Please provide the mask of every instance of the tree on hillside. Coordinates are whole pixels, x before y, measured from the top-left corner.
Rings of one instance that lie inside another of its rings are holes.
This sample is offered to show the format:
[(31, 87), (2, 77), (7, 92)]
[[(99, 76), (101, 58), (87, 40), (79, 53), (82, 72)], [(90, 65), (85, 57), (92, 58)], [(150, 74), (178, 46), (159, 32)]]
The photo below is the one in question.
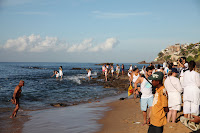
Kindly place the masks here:
[(184, 56), (188, 55), (187, 54), (185, 49), (181, 49), (181, 50), (180, 54)]
[(198, 55), (198, 50), (197, 49), (193, 49), (192, 52), (192, 53), (196, 55), (197, 53)]
[(188, 46), (187, 45), (187, 50), (190, 50), (196, 45), (192, 43)]
[(163, 52), (159, 52), (158, 55), (159, 58), (163, 56), (165, 54)]
[(189, 58), (188, 56), (186, 60), (189, 62), (195, 59), (191, 56), (189, 56)]
[(170, 61), (171, 59), (171, 55), (167, 55), (169, 56), (164, 56), (164, 58), (166, 61)]

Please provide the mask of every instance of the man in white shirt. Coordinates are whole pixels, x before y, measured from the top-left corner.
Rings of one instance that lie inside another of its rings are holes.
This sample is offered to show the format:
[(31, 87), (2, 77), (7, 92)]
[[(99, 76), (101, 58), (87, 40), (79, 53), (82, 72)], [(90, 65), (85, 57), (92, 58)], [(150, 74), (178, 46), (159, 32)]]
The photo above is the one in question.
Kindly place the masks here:
[[(140, 102), (142, 113), (143, 111), (143, 117), (144, 121), (143, 125), (146, 124), (148, 124), (147, 119), (147, 105), (150, 109), (148, 115), (150, 119), (150, 115), (151, 107), (153, 103), (152, 85), (148, 82), (150, 81), (147, 81), (148, 77), (151, 76), (152, 72), (152, 68), (151, 67), (147, 67), (146, 70), (145, 77), (139, 77), (136, 81), (134, 85), (135, 85), (134, 91), (136, 91), (136, 95), (138, 95), (140, 90), (141, 93), (142, 93)], [(141, 83), (139, 84), (141, 84), (140, 89), (137, 86), (137, 84)]]

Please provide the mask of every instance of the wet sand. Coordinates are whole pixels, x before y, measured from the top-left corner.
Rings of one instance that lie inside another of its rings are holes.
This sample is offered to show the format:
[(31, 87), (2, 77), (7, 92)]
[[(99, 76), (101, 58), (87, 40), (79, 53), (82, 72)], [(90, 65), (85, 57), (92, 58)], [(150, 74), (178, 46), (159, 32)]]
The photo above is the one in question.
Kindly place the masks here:
[[(98, 123), (103, 125), (101, 130), (95, 133), (146, 133), (148, 130), (148, 125), (142, 125), (143, 119), (142, 113), (140, 109), (140, 106), (139, 99), (127, 99), (125, 100), (119, 100), (108, 104), (106, 105), (112, 108), (112, 110), (106, 112), (104, 116), (101, 120), (98, 121)], [(172, 123), (167, 123), (164, 127), (164, 133), (187, 133), (191, 132), (191, 130), (187, 128), (179, 121), (179, 122), (174, 124)], [(181, 112), (177, 114), (179, 116), (183, 113)]]
[(11, 119), (9, 118), (13, 110), (8, 109), (10, 110), (5, 112), (1, 111), (2, 113), (0, 115), (0, 133), (22, 133), (22, 131), (24, 123), (28, 121), (30, 117), (28, 114), (28, 112), (20, 110), (18, 112), (17, 117)]

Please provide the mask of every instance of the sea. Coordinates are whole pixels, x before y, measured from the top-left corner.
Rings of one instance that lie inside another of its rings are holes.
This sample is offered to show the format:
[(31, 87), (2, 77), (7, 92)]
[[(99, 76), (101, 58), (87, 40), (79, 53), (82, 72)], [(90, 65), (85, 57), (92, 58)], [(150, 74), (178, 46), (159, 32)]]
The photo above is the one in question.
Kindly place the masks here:
[[(116, 88), (105, 88), (95, 83), (91, 84), (87, 77), (87, 69), (92, 68), (92, 77), (95, 78), (101, 73), (101, 66), (94, 63), (64, 63), (28, 62), (1, 62), (0, 65), (0, 114), (2, 115), (6, 110), (10, 110), (14, 109), (14, 105), (9, 101), (12, 97), (14, 89), (18, 84), (20, 80), (24, 80), (25, 84), (22, 88), (22, 92), (20, 100), (20, 111), (37, 111), (57, 108), (51, 105), (59, 104), (67, 106), (64, 110), (67, 108), (73, 110), (74, 107), (71, 105), (76, 105), (75, 109), (76, 108), (80, 108), (82, 105), (82, 110), (87, 105), (86, 103), (101, 101), (101, 99), (104, 99), (112, 97), (116, 97), (124, 93), (126, 93)], [(58, 71), (61, 65), (63, 69), (63, 78), (56, 79), (55, 76), (51, 77), (53, 74), (54, 69)], [(124, 63), (125, 67), (127, 71), (131, 63)], [(132, 63), (133, 66), (136, 65), (141, 69), (143, 65)], [(74, 116), (70, 114), (70, 117), (76, 117), (75, 113)], [(39, 116), (45, 116), (39, 113)], [(105, 82), (104, 80), (100, 80), (101, 82)], [(120, 66), (123, 63), (119, 63)], [(73, 69), (77, 67), (79, 69)], [(69, 130), (72, 130), (71, 126)], [(81, 132), (80, 130), (76, 132)], [(31, 125), (36, 122), (33, 122)]]

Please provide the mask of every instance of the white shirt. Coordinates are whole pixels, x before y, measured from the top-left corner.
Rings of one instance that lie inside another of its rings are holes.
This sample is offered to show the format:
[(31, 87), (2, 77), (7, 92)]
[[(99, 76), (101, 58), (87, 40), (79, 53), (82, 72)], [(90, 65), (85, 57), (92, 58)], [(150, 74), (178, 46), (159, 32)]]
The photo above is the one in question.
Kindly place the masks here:
[(179, 79), (173, 76), (169, 76), (169, 78), (168, 76), (164, 83), (164, 85), (167, 90), (167, 92), (177, 92), (182, 93), (183, 90), (180, 83)]
[(184, 72), (183, 81), (183, 91), (184, 89), (183, 93), (184, 91), (183, 96), (183, 101), (190, 101), (196, 104), (199, 104), (200, 98), (199, 100), (200, 96), (200, 89), (199, 91), (200, 83), (200, 77), (199, 73), (198, 73), (194, 71), (186, 70), (188, 71)]
[(167, 64), (165, 61), (163, 64), (163, 68), (164, 68), (168, 65)]
[(148, 98), (153, 97), (152, 90), (152, 85), (144, 78), (142, 83), (141, 84), (141, 91), (142, 95), (141, 98)]
[(186, 63), (184, 65), (186, 70), (187, 68), (188, 70), (188, 63)]

